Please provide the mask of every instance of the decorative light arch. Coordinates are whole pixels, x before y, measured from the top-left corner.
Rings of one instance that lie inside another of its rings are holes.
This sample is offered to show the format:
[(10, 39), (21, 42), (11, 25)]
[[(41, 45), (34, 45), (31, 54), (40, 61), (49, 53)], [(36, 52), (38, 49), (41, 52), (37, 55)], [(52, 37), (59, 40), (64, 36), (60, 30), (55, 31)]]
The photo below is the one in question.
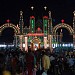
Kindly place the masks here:
[(41, 40), (39, 39), (40, 38), (34, 37), (31, 42), (32, 43), (37, 43), (35, 42), (41, 43)]
[(71, 34), (75, 33), (74, 32), (74, 31), (71, 26), (65, 23), (59, 23), (61, 24), (57, 24), (53, 29), (53, 34), (56, 34), (57, 29), (62, 28), (66, 28), (70, 33)]
[(36, 45), (34, 44), (38, 44), (37, 48), (39, 49), (40, 48), (41, 40), (39, 38), (35, 37), (31, 40), (31, 46), (32, 50), (35, 50)]
[(15, 34), (19, 34), (20, 32), (18, 27), (11, 23), (6, 23), (1, 26), (0, 27), (0, 35), (4, 29), (9, 27), (14, 29)]

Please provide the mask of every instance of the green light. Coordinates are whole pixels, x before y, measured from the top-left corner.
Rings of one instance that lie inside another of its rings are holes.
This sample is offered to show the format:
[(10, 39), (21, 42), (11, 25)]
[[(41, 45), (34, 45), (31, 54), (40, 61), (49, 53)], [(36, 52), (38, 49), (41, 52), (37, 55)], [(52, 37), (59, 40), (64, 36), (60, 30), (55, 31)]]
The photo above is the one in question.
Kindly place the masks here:
[(45, 20), (45, 24), (47, 24), (47, 20)]
[(30, 19), (31, 31), (32, 33), (35, 32), (35, 19), (33, 18)]
[(47, 24), (44, 25), (47, 26)]
[(32, 26), (34, 26), (33, 23)]
[(34, 23), (34, 20), (32, 20), (32, 23)]

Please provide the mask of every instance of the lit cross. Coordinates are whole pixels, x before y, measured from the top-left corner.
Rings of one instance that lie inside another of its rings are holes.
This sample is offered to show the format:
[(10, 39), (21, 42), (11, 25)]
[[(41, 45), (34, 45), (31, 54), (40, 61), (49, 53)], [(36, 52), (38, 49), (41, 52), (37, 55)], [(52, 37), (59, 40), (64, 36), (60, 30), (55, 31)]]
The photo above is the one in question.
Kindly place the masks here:
[(33, 10), (34, 8), (32, 5), (31, 9)]
[(75, 10), (73, 13), (75, 17)]
[(44, 9), (46, 10), (47, 8), (45, 5)]

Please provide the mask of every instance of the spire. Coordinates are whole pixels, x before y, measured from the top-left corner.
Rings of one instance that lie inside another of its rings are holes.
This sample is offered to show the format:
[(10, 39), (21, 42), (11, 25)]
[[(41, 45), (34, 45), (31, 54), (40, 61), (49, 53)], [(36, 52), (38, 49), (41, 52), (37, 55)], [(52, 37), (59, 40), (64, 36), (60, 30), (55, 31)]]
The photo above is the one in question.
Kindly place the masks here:
[(49, 11), (49, 20), (51, 17), (51, 11)]
[(22, 10), (21, 12), (20, 10), (20, 16), (24, 15), (23, 14)]
[(23, 11), (20, 11), (20, 18), (19, 23), (20, 33), (23, 34), (23, 28), (24, 24), (23, 17)]
[(74, 35), (75, 33), (75, 11), (72, 13), (74, 14), (73, 21), (73, 25)]
[(52, 23), (51, 12), (50, 10), (48, 13), (49, 14), (48, 25), (48, 34), (52, 34), (52, 30), (53, 28)]
[(73, 13), (75, 18), (75, 11)]
[(42, 7), (44, 8), (43, 16), (47, 16), (48, 15), (47, 10), (47, 6)]
[(31, 11), (31, 16), (34, 16), (35, 14), (34, 10), (34, 6), (32, 6), (30, 7)]
[(24, 21), (23, 20), (23, 11), (20, 11), (20, 20)]

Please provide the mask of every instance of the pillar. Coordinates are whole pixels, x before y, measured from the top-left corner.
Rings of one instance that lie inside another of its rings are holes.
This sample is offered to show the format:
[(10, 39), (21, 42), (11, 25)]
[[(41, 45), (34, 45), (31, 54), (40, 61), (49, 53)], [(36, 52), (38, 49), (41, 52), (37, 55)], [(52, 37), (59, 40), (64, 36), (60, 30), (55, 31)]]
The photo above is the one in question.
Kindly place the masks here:
[(44, 37), (44, 49), (48, 48), (47, 47), (47, 37)]
[(51, 54), (53, 50), (52, 45), (52, 35), (50, 35), (49, 44)]
[(73, 21), (73, 31), (74, 29), (73, 38), (73, 47), (75, 51), (75, 11), (72, 13), (74, 14)]
[(73, 34), (73, 47), (75, 51), (75, 34)]
[(28, 51), (28, 38), (29, 37), (25, 36), (25, 51), (29, 52)]
[(19, 36), (20, 40), (20, 48), (22, 51), (23, 47), (22, 40), (22, 35)]
[(16, 40), (15, 39), (16, 43), (16, 48), (17, 46), (17, 36), (15, 36)]

